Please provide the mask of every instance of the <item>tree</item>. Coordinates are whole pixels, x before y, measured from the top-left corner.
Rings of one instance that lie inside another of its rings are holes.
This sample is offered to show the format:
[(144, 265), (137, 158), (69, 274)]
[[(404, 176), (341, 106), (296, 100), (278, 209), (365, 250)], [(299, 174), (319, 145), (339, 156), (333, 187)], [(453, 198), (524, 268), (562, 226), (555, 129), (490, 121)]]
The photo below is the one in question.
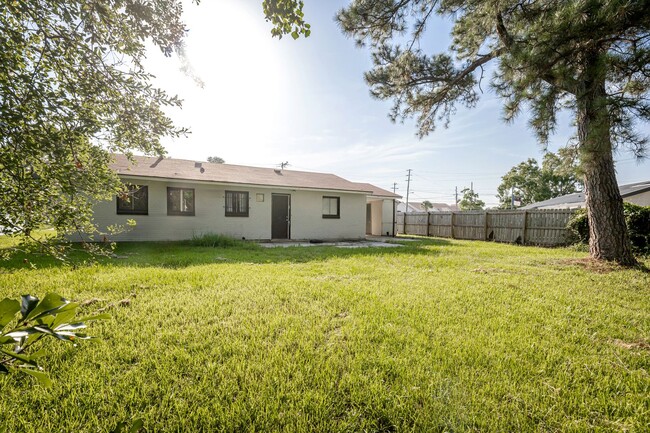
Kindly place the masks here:
[[(627, 146), (639, 156), (643, 155), (647, 138), (635, 133), (636, 122), (650, 120), (648, 64), (650, 60), (650, 2), (614, 0), (572, 0), (535, 2), (516, 0), (451, 0), (442, 2), (415, 0), (356, 0), (339, 12), (338, 19), (343, 31), (361, 44), (370, 43), (374, 67), (365, 76), (374, 98), (394, 100), (394, 105), (390, 115), (393, 120), (416, 116), (419, 136), (427, 135), (440, 122), (446, 125), (459, 104), (474, 108), (478, 100), (485, 67), (492, 62), (496, 71), (490, 84), (504, 100), (504, 119), (511, 122), (523, 108), (530, 108), (530, 125), (542, 144), (546, 144), (556, 125), (558, 111), (566, 109), (572, 112), (577, 129), (577, 149), (586, 192), (586, 203), (590, 224), (590, 250), (592, 258), (616, 261), (627, 266), (636, 263), (632, 254), (623, 216), (622, 200), (617, 186), (612, 153), (614, 146)], [(453, 20), (452, 43), (448, 51), (436, 54), (426, 54), (419, 43), (426, 34), (426, 27), (434, 14)], [(402, 46), (397, 43), (406, 39), (406, 44)]]
[(429, 209), (433, 208), (433, 204), (429, 201), (428, 200), (424, 200), (421, 204), (424, 209), (425, 212), (428, 212), (429, 210)]
[[(109, 167), (112, 159), (111, 153), (119, 152), (129, 155), (136, 151), (148, 154), (164, 154), (161, 137), (184, 135), (188, 130), (174, 126), (162, 108), (169, 106), (181, 106), (181, 100), (151, 85), (152, 76), (143, 67), (147, 43), (154, 43), (167, 57), (181, 51), (186, 30), (181, 18), (183, 3), (179, 0), (163, 0), (152, 2), (129, 0), (66, 1), (54, 0), (33, 1), (17, 0), (0, 4), (0, 233), (30, 236), (35, 228), (45, 225), (55, 227), (59, 234), (74, 231), (93, 232), (91, 205), (97, 200), (107, 199), (126, 190)], [(293, 0), (264, 0), (263, 5), (266, 19), (271, 22), (276, 36), (288, 33), (309, 36), (309, 27), (302, 18), (302, 2)]]
[(482, 210), (485, 206), (485, 202), (479, 199), (479, 195), (469, 188), (465, 188), (461, 191), (462, 197), (458, 204), (460, 210)]
[(512, 204), (512, 195), (518, 197), (521, 206), (576, 192), (580, 184), (576, 165), (570, 160), (566, 161), (558, 154), (547, 152), (540, 167), (535, 159), (530, 159), (515, 166), (502, 177), (502, 181), (497, 190), (501, 208), (509, 208)]
[(226, 161), (222, 158), (217, 156), (209, 156), (207, 159), (208, 162), (216, 164), (224, 164), (225, 162)]

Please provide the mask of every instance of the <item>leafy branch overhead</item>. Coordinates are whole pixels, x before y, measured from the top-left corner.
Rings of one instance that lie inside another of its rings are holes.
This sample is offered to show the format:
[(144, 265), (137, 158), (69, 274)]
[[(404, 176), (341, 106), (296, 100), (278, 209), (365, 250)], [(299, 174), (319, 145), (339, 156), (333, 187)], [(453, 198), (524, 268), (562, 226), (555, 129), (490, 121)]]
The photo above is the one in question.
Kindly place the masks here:
[[(167, 56), (183, 55), (183, 40), (188, 31), (182, 19), (183, 3), (179, 0), (142, 1), (130, 0), (119, 1), (45, 0), (41, 1), (17, 0), (3, 3), (0, 7), (0, 210), (0, 234), (30, 236), (35, 229), (45, 226), (53, 227), (60, 236), (71, 233), (95, 233), (92, 217), (92, 204), (127, 191), (110, 167), (113, 153), (131, 154), (135, 152), (164, 155), (161, 138), (183, 136), (189, 132), (186, 128), (175, 126), (168, 114), (169, 107), (181, 107), (181, 99), (153, 86), (151, 74), (142, 66), (151, 43)], [(310, 36), (309, 25), (303, 19), (303, 3), (291, 0), (265, 0), (263, 6), (266, 17), (274, 26), (273, 35)], [(97, 233), (95, 240), (103, 240), (105, 235)]]
[[(43, 384), (49, 386), (51, 382), (48, 376), (38, 364), (38, 360), (46, 354), (44, 350), (31, 351), (32, 346), (44, 337), (49, 337), (60, 340), (71, 342), (76, 345), (76, 341), (93, 339), (82, 331), (86, 328), (85, 322), (109, 318), (109, 314), (102, 314), (77, 318), (75, 317), (79, 304), (71, 302), (56, 294), (50, 292), (42, 300), (30, 295), (23, 295), (20, 301), (7, 298), (0, 301), (0, 374), (23, 373), (33, 376)], [(6, 329), (10, 323), (12, 326)]]
[(264, 0), (263, 5), (263, 9), (266, 19), (274, 26), (271, 31), (272, 36), (280, 38), (286, 34), (290, 34), (293, 39), (298, 39), (302, 35), (309, 38), (311, 31), (311, 25), (305, 22), (303, 8), (305, 2), (294, 0)]

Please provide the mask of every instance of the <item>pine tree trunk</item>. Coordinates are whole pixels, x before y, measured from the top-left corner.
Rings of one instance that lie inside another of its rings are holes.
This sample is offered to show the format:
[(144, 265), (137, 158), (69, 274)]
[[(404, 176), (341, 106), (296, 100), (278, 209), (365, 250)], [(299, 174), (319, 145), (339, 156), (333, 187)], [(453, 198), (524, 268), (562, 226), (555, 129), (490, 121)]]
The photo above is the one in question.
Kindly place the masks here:
[(577, 126), (582, 170), (584, 174), (586, 205), (590, 235), (589, 245), (591, 257), (598, 260), (614, 261), (623, 265), (633, 265), (637, 263), (633, 256), (624, 218), (623, 203), (617, 183), (612, 152), (612, 146), (604, 76), (598, 54), (588, 56), (585, 62), (585, 78), (583, 92), (578, 97)]

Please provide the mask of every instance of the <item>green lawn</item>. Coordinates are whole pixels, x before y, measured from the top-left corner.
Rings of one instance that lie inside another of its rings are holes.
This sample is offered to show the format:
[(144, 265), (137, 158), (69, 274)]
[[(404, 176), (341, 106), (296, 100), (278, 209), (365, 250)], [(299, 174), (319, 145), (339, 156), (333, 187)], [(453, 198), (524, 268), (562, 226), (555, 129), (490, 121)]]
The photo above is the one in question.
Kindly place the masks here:
[(0, 269), (0, 298), (54, 291), (75, 300), (101, 299), (82, 310), (88, 313), (128, 297), (131, 304), (109, 309), (113, 319), (92, 324), (90, 333), (102, 339), (75, 347), (61, 342), (47, 343), (52, 354), (41, 360), (55, 383), (46, 389), (27, 376), (0, 377), (0, 432), (105, 432), (129, 417), (142, 417), (148, 432), (191, 432), (451, 432), (650, 431), (650, 273), (590, 265), (585, 254), (567, 249), (545, 249), (479, 242), (438, 240), (407, 242), (400, 248), (339, 249), (328, 247), (260, 249), (252, 247), (212, 248), (173, 244), (120, 244), (116, 258), (74, 270), (37, 258), (38, 269), (29, 269), (20, 256)]

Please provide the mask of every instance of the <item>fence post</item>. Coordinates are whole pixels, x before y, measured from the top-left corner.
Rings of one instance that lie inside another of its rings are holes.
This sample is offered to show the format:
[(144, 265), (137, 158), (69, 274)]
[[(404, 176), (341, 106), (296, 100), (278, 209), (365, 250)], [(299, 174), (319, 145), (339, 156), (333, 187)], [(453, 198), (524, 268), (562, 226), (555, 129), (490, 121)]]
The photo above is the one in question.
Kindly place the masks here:
[(484, 213), (484, 233), (483, 240), (487, 240), (488, 238), (488, 212), (487, 209)]
[(523, 224), (522, 241), (522, 245), (524, 245), (526, 244), (526, 240), (527, 222), (527, 214), (528, 216), (527, 210), (524, 210), (523, 213)]
[(429, 237), (430, 235), (430, 218), (431, 214), (428, 210), (427, 212), (426, 227), (426, 236)]
[(451, 238), (453, 239), (455, 238), (454, 229), (455, 218), (455, 214), (453, 211), (451, 214)]

